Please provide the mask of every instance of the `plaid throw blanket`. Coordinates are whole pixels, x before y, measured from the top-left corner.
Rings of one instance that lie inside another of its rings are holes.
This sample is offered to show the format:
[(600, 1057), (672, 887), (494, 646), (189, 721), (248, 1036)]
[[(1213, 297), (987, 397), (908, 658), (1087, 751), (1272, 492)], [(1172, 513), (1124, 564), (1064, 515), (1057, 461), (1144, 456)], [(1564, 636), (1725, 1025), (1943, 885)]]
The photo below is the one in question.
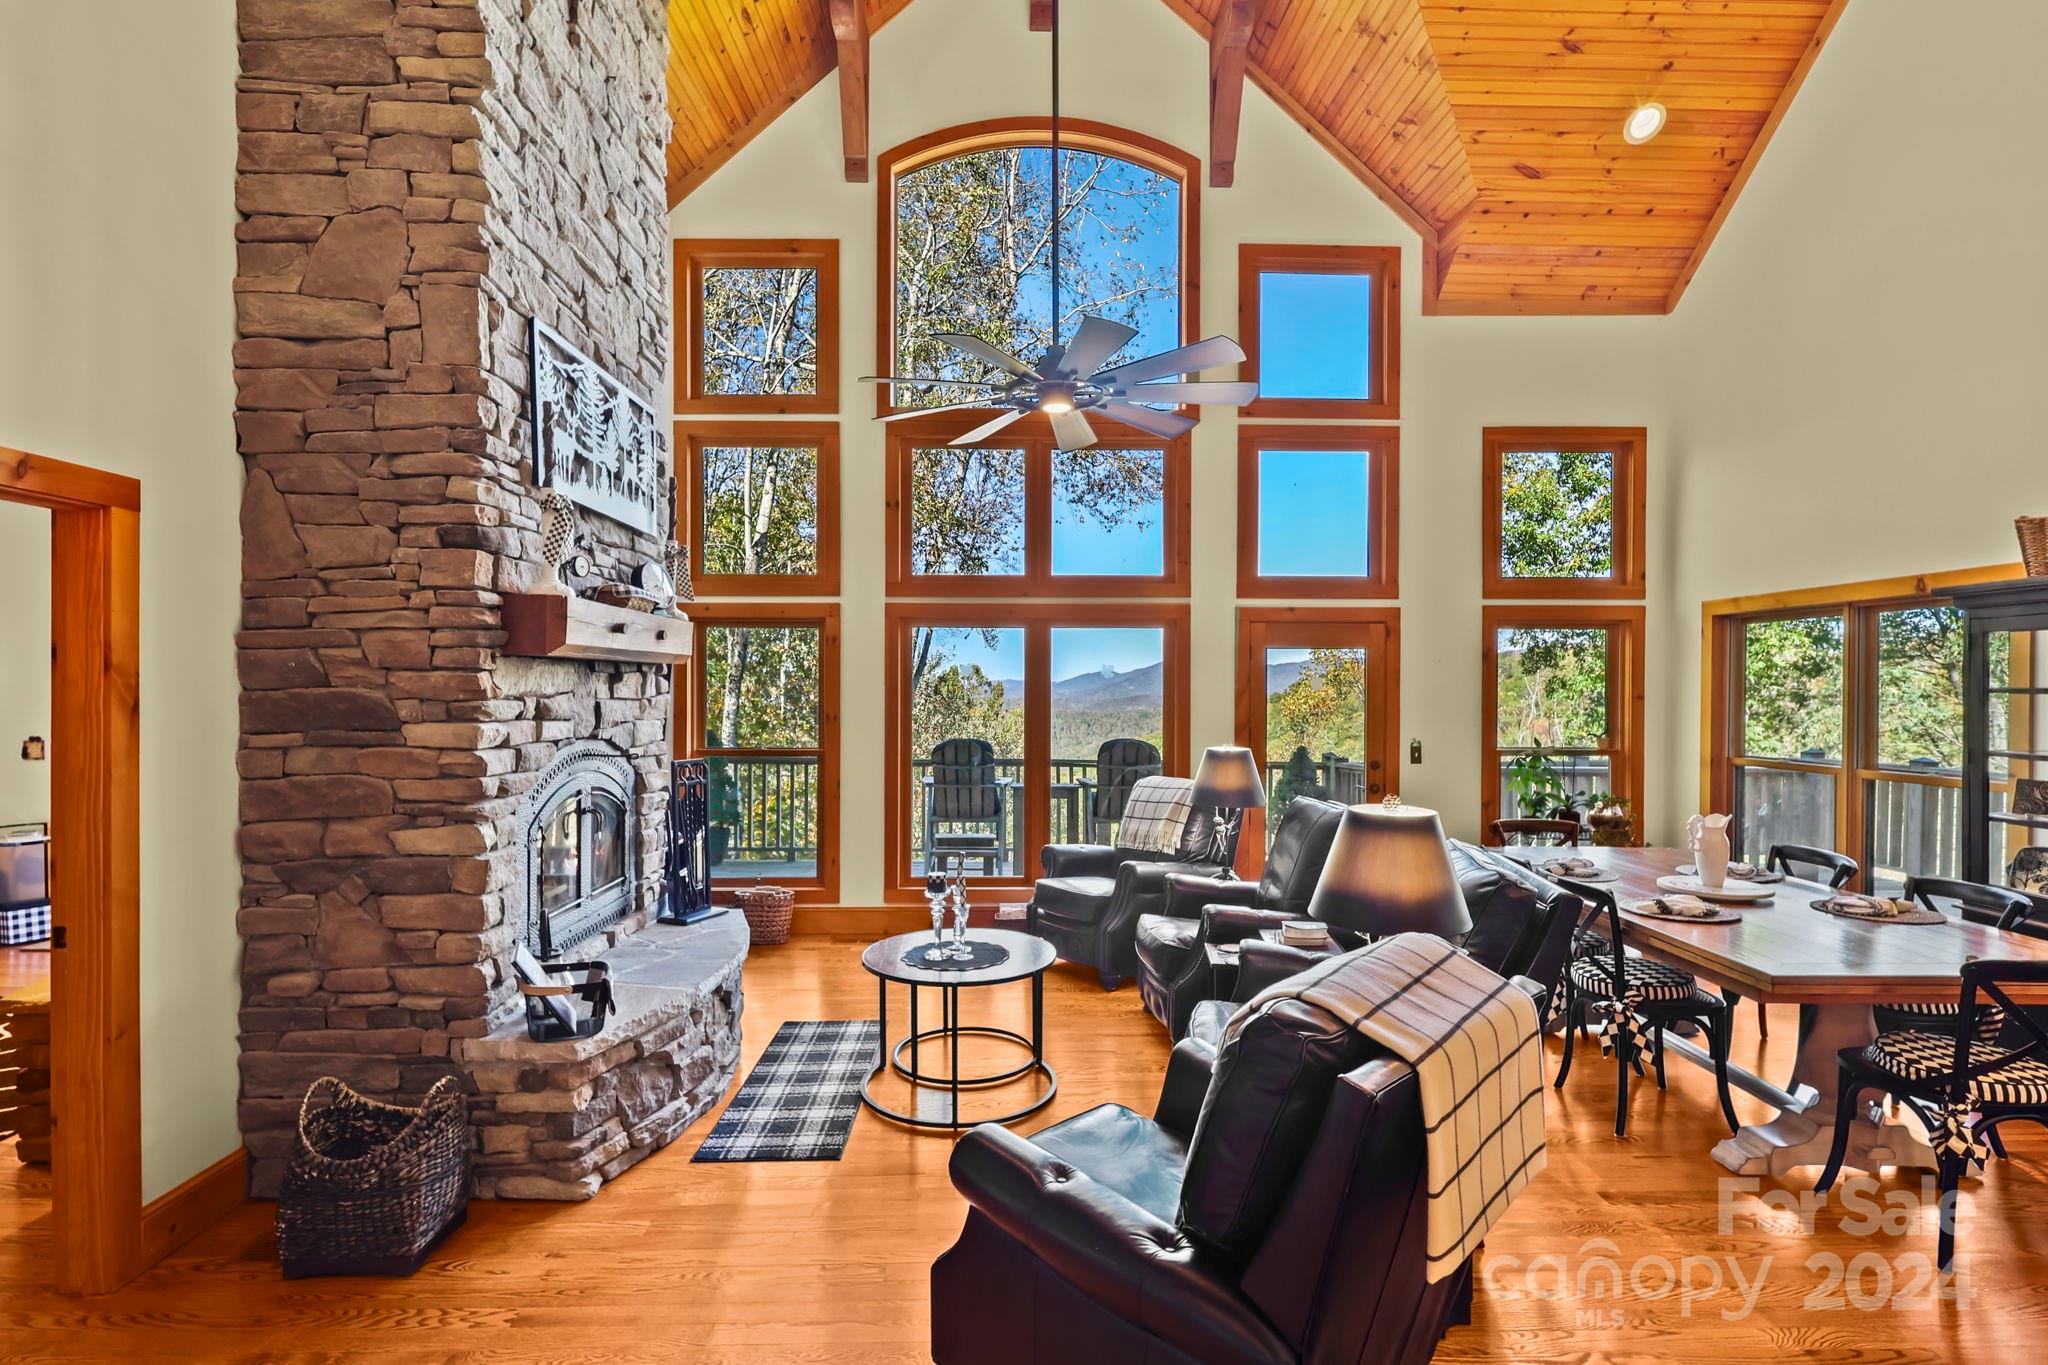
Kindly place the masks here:
[(1178, 852), (1185, 827), (1192, 813), (1193, 779), (1177, 777), (1150, 776), (1140, 779), (1132, 786), (1116, 836), (1116, 847), (1167, 854)]
[(1247, 1010), (1270, 998), (1292, 996), (1333, 1012), (1416, 1068), (1425, 1129), (1429, 1210), (1427, 1279), (1434, 1282), (1456, 1272), (1515, 1197), (1546, 1166), (1541, 1035), (1534, 1001), (1521, 990), (1436, 936), (1407, 932), (1327, 962), (1264, 992)]

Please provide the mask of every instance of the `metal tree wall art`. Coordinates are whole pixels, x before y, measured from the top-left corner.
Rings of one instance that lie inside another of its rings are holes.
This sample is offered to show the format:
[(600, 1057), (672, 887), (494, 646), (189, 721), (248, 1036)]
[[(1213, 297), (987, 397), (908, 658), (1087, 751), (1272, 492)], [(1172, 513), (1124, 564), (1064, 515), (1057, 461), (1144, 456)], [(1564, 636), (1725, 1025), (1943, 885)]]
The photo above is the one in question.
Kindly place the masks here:
[(537, 318), (531, 323), (533, 464), (535, 483), (557, 490), (581, 506), (644, 533), (655, 534), (661, 524), (661, 493), (666, 465), (661, 434), (650, 405)]

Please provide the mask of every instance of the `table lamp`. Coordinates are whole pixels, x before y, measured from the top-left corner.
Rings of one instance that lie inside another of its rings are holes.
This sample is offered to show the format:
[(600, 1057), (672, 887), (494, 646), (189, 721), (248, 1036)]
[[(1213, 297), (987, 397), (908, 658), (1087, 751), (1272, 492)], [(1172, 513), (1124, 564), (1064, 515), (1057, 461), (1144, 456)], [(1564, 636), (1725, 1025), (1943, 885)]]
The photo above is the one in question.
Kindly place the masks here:
[(1213, 851), (1215, 859), (1227, 872), (1234, 864), (1244, 809), (1264, 807), (1268, 804), (1259, 769), (1250, 749), (1240, 746), (1210, 746), (1205, 751), (1196, 774), (1192, 803), (1196, 808), (1216, 811)]
[(1343, 815), (1322, 872), (1306, 910), (1306, 915), (1335, 928), (1374, 938), (1405, 932), (1425, 932), (1450, 939), (1469, 931), (1472, 923), (1453, 869), (1438, 814), (1433, 810), (1402, 805), (1392, 796), (1382, 805), (1350, 805)]

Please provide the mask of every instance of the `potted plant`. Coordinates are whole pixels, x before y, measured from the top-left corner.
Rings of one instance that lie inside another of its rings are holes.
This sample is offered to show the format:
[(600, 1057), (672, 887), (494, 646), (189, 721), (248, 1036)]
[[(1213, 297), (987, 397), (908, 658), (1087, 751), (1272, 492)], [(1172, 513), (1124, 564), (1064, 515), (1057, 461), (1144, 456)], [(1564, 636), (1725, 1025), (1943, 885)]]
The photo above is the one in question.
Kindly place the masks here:
[(1597, 791), (1588, 797), (1586, 819), (1595, 845), (1605, 847), (1628, 847), (1636, 844), (1635, 823), (1629, 799)]
[(719, 736), (714, 732), (707, 735), (706, 773), (707, 829), (708, 861), (714, 867), (722, 864), (729, 848), (733, 829), (739, 825), (741, 813), (738, 795), (731, 777), (729, 763), (715, 752), (723, 746)]
[(1569, 818), (1576, 818), (1575, 799), (1557, 775), (1549, 753), (1540, 746), (1513, 759), (1504, 770), (1505, 782), (1522, 816), (1529, 818), (1557, 818), (1559, 810), (1569, 810)]

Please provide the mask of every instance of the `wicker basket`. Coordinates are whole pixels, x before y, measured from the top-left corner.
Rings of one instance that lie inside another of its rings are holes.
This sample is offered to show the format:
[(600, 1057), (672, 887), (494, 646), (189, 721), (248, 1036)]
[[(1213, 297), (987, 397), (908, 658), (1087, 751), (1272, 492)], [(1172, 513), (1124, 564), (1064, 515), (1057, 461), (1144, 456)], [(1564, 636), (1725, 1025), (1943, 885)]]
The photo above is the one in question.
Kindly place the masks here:
[(434, 1248), (464, 1220), (469, 1189), (470, 1137), (464, 1097), (454, 1076), (438, 1080), (419, 1108), (388, 1104), (362, 1095), (334, 1077), (323, 1077), (308, 1088), (299, 1113), (299, 1140), (278, 1195), (276, 1216), (279, 1253), (286, 1279), (323, 1275), (407, 1275), (417, 1270)]
[(786, 943), (789, 937), (795, 901), (794, 893), (786, 888), (758, 884), (754, 887), (739, 891), (737, 896), (748, 924), (751, 945), (773, 945)]
[(2029, 577), (2048, 577), (2048, 517), (2023, 517), (2016, 518), (2015, 523), (2025, 569)]

